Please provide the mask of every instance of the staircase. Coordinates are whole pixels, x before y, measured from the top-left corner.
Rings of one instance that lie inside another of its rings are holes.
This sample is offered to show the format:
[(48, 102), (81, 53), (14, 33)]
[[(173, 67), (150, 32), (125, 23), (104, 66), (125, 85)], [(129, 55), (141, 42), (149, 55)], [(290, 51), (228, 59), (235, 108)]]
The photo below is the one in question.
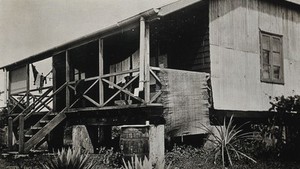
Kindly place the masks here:
[[(55, 95), (63, 90), (67, 86), (67, 82), (65, 84), (55, 91), (54, 92), (52, 87), (43, 93), (39, 98), (34, 98), (36, 97), (28, 92), (27, 94), (35, 99), (35, 101), (22, 110), (22, 112), (17, 115), (12, 121), (11, 119), (11, 125), (13, 129), (14, 122), (19, 121), (19, 126), (17, 131), (14, 131), (22, 138), (19, 138), (19, 153), (28, 153), (31, 149), (39, 147), (41, 144), (47, 140), (46, 137), (53, 129), (63, 121), (66, 117), (65, 111), (67, 110), (67, 106), (59, 112), (54, 112), (52, 108), (48, 106), (52, 101)], [(33, 123), (31, 120), (26, 120), (31, 116), (36, 113), (43, 113), (40, 111), (47, 109), (47, 111), (44, 111), (41, 119)], [(26, 129), (28, 130), (23, 130), (24, 126), (24, 122), (31, 127)], [(17, 108), (17, 105), (13, 106)], [(52, 95), (50, 93), (53, 91)], [(12, 111), (9, 113), (13, 113)]]
[(49, 134), (52, 130), (66, 118), (65, 112), (66, 108), (61, 111), (62, 112), (56, 113), (52, 113), (54, 112), (50, 111), (43, 116), (37, 123), (30, 127), (30, 128), (24, 135), (24, 152), (28, 152), (33, 148), (40, 143), (40, 142), (45, 141), (45, 136)]

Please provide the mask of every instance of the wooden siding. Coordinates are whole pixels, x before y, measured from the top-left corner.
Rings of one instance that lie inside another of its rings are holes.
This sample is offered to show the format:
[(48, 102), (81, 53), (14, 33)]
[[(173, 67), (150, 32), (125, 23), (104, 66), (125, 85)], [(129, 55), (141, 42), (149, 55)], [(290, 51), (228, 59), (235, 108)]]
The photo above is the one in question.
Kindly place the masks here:
[(163, 66), (172, 69), (176, 69), (193, 71), (202, 72), (210, 72), (209, 44), (209, 36), (208, 3), (207, 2), (203, 3), (199, 3), (182, 10), (173, 13), (155, 22), (151, 23), (150, 34), (152, 39), (150, 40), (151, 44), (151, 49), (150, 53), (151, 57), (151, 66), (159, 66), (161, 61), (160, 57), (164, 57), (167, 63)]
[[(218, 109), (235, 110), (268, 110), (270, 107), (270, 97), (300, 94), (300, 13), (300, 8), (283, 3), (277, 4), (273, 1), (257, 0), (215, 0), (210, 2), (209, 7), (209, 15), (211, 70), (211, 78), (214, 104), (214, 108)], [(260, 30), (284, 36), (283, 37), (284, 77), (284, 84), (276, 84), (261, 82), (260, 75), (260, 55), (259, 34)]]

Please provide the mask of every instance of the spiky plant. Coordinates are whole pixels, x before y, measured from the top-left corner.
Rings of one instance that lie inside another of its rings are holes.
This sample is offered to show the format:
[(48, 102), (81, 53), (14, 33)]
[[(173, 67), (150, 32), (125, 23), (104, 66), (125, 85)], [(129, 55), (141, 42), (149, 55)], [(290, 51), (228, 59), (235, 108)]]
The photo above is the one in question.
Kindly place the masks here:
[(208, 141), (212, 142), (214, 146), (213, 147), (212, 152), (214, 155), (215, 163), (217, 159), (221, 156), (222, 162), (223, 167), (227, 167), (228, 165), (232, 166), (233, 164), (233, 156), (236, 156), (239, 160), (243, 157), (255, 163), (256, 163), (256, 161), (248, 155), (240, 151), (236, 146), (238, 142), (242, 139), (250, 139), (254, 138), (254, 132), (245, 132), (240, 128), (244, 125), (242, 125), (238, 127), (235, 125), (233, 125), (233, 116), (231, 116), (229, 121), (227, 125), (226, 120), (224, 117), (224, 122), (222, 126), (213, 126), (216, 130), (216, 132), (212, 131), (214, 130), (203, 125), (203, 128), (214, 138), (212, 139), (208, 139)]
[(123, 158), (123, 165), (125, 169), (169, 169), (171, 164), (170, 163), (167, 167), (165, 164), (165, 161), (159, 162), (156, 163), (155, 166), (152, 166), (152, 160), (147, 158), (145, 155), (144, 160), (142, 160), (135, 155), (135, 157), (133, 157), (132, 156), (131, 161), (127, 161), (127, 164), (126, 162)]
[(42, 164), (45, 169), (91, 169), (95, 164), (96, 163), (89, 162), (88, 159), (89, 155), (86, 153), (81, 153), (81, 149), (80, 148), (74, 149), (68, 148), (67, 150), (63, 148), (60, 152), (58, 149), (58, 152), (56, 156), (52, 159), (51, 159), (45, 163), (47, 164)]

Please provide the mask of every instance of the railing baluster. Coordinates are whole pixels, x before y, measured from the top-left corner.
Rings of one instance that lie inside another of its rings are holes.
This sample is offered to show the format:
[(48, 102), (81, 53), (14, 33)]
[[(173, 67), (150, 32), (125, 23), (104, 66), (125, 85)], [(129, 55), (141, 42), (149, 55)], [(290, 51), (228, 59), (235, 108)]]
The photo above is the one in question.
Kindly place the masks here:
[[(118, 91), (106, 101), (104, 102), (102, 106), (104, 106), (108, 103), (121, 92), (120, 90)], [(135, 77), (130, 80), (127, 84), (122, 87), (122, 89), (124, 89), (128, 86), (136, 79), (140, 76), (139, 75), (138, 73)], [(106, 80), (104, 78), (101, 80)]]
[(26, 96), (25, 94), (19, 101), (15, 100), (16, 99), (11, 96), (10, 99), (11, 99), (16, 102), (17, 102), (13, 108), (7, 113), (9, 114), (13, 112), (13, 111), (17, 106), (24, 110), (25, 108), (24, 107), (20, 105), (20, 103)]
[(13, 119), (13, 123), (14, 122), (19, 118), (20, 114), (25, 114), (37, 105), (37, 102), (43, 98), (42, 96), (43, 96), (48, 95), (52, 90), (52, 88), (50, 88), (38, 99), (30, 105), (18, 115)]
[[(43, 103), (45, 103), (52, 98), (53, 99), (52, 97), (62, 90), (64, 88), (67, 86), (67, 82), (63, 84), (60, 88), (55, 91), (47, 98), (46, 99)], [(25, 117), (25, 121), (28, 117), (29, 118), (30, 115), (36, 110), (40, 108), (42, 106), (40, 105), (36, 107), (32, 110), (32, 112), (29, 112)]]
[(152, 75), (156, 80), (157, 81), (161, 84), (161, 80), (159, 78), (153, 71), (153, 70), (150, 69), (150, 71)]
[(151, 98), (150, 103), (153, 103), (162, 93), (162, 91), (160, 90)]

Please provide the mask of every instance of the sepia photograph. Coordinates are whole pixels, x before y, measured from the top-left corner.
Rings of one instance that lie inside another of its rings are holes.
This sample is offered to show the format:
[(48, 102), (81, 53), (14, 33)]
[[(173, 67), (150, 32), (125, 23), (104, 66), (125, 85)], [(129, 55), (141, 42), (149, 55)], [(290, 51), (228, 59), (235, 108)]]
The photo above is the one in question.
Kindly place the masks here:
[(92, 0), (0, 0), (0, 169), (253, 169), (298, 169), (300, 165), (300, 0)]

